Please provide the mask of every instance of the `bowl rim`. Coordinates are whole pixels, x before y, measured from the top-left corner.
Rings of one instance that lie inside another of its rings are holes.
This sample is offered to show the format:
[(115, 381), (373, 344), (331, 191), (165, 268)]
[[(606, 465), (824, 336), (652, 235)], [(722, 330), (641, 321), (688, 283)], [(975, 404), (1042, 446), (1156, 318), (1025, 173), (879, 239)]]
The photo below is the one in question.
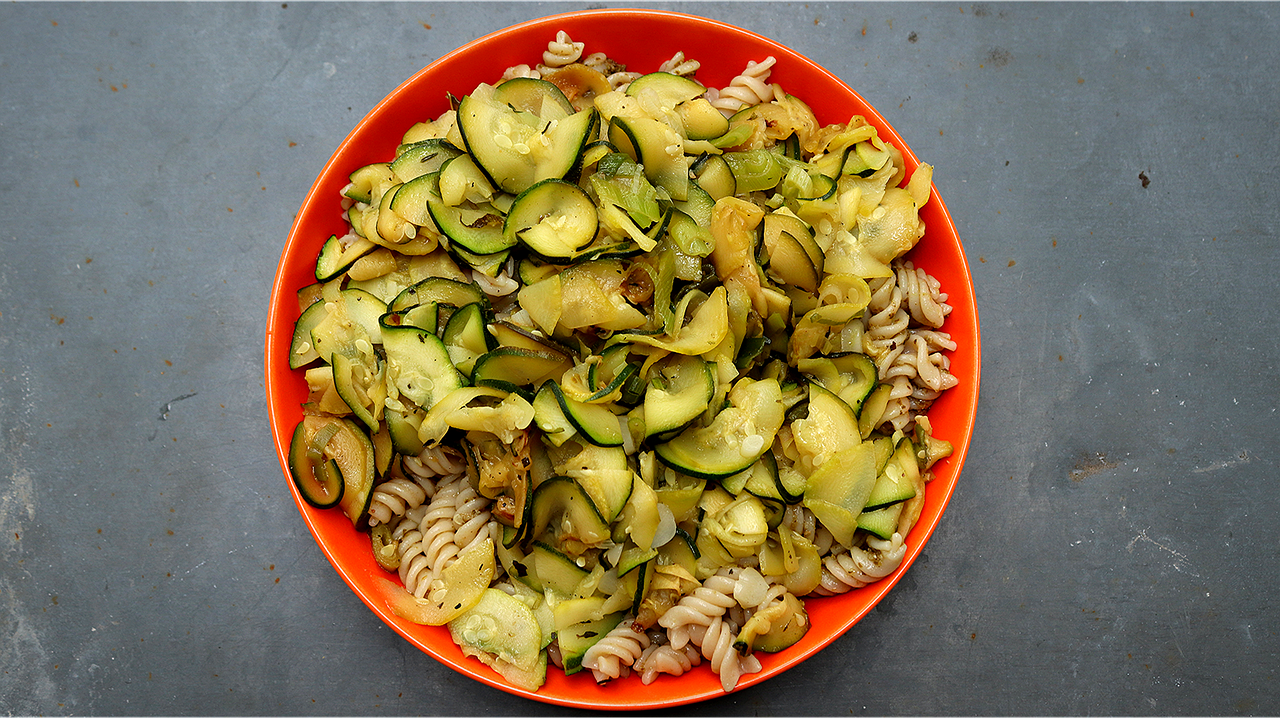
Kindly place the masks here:
[[(302, 236), (303, 220), (333, 202), (333, 197), (319, 195), (323, 182), (341, 162), (344, 148), (400, 96), (426, 76), (489, 43), (536, 30), (549, 30), (553, 38), (558, 24), (599, 18), (617, 20), (642, 18), (662, 22), (688, 23), (750, 40), (803, 66), (803, 73), (817, 75), (848, 92), (859, 113), (901, 151), (912, 173), (921, 163), (891, 125), (847, 83), (806, 56), (761, 34), (724, 22), (688, 13), (655, 9), (605, 8), (541, 16), (489, 32), (452, 50), (411, 75), (370, 109), (340, 142), (313, 181), (293, 221), (278, 262), (271, 291), (264, 349), (264, 376), (270, 428), (285, 481), (307, 527), (323, 554), (346, 584), (374, 614), (411, 644), (458, 672), (497, 689), (535, 701), (569, 707), (600, 709), (651, 709), (675, 707), (728, 695), (717, 687), (670, 697), (657, 696), (651, 684), (640, 696), (650, 698), (603, 705), (598, 699), (526, 691), (505, 682), (501, 677), (473, 659), (448, 656), (417, 637), (370, 592), (323, 538), (321, 529), (288, 476), (288, 442), (293, 426), (283, 427), (277, 402), (283, 383), (298, 382), (299, 370), (292, 370), (280, 359), (278, 347), (291, 336), (297, 312), (287, 313), (281, 309), (294, 298), (298, 287), (286, 286), (286, 269), (307, 239)], [(972, 438), (980, 389), (981, 339), (972, 276), (956, 227), (936, 187), (932, 185), (926, 209), (943, 222), (946, 235), (954, 238), (957, 265), (951, 270), (963, 279), (962, 286), (946, 285), (949, 297), (961, 299), (966, 345), (972, 347), (972, 360), (958, 376), (961, 385), (973, 388), (962, 406), (959, 431), (948, 436), (955, 450), (946, 461), (949, 478), (938, 500), (936, 513), (921, 518), (910, 534), (918, 538), (909, 545), (903, 563), (887, 577), (856, 591), (865, 599), (857, 610), (846, 615), (814, 646), (769, 663), (765, 671), (741, 677), (735, 692), (779, 675), (834, 643), (877, 606), (914, 562), (934, 533), (956, 488)]]

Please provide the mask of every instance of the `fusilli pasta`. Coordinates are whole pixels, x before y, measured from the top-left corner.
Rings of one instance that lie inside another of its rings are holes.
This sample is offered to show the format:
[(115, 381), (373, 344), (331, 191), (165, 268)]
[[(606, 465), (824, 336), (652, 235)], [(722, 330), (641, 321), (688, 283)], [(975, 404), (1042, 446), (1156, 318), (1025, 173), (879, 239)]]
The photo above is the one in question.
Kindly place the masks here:
[(578, 61), (581, 56), (585, 46), (583, 42), (574, 42), (566, 32), (559, 31), (555, 39), (549, 43), (542, 56), (544, 65), (553, 68), (562, 67), (571, 63)]
[(634, 670), (640, 673), (642, 682), (647, 685), (653, 682), (659, 674), (678, 676), (701, 664), (702, 658), (697, 648), (689, 644), (682, 650), (678, 650), (667, 644), (651, 644), (642, 654), (633, 666)]
[(906, 546), (901, 535), (895, 532), (890, 540), (881, 540), (873, 537), (867, 540), (867, 549), (854, 547), (840, 553), (829, 555), (824, 559), (821, 585), (813, 594), (824, 596), (843, 593), (866, 585), (889, 575), (899, 567), (906, 553)]
[(747, 106), (767, 102), (773, 98), (774, 94), (772, 86), (767, 81), (777, 58), (770, 56), (760, 62), (750, 61), (744, 70), (732, 79), (728, 86), (707, 93), (712, 105), (728, 116)]
[(631, 617), (626, 617), (616, 627), (589, 648), (583, 656), (582, 667), (591, 670), (598, 683), (625, 676), (643, 653), (650, 645), (650, 640), (647, 634), (635, 629)]
[(735, 569), (724, 569), (703, 581), (701, 586), (680, 600), (678, 604), (659, 617), (658, 624), (667, 630), (670, 643), (676, 649), (682, 649), (690, 640), (690, 633), (693, 627), (705, 627), (737, 602), (732, 595), (736, 583), (731, 574), (736, 573)]

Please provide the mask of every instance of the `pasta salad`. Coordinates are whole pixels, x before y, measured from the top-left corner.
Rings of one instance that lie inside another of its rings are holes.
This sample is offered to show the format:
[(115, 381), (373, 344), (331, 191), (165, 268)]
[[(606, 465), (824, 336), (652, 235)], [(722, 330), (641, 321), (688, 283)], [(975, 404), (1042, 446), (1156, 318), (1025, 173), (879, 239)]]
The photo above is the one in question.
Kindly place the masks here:
[(950, 308), (938, 282), (904, 257), (925, 234), (918, 210), (929, 200), (932, 168), (922, 163), (908, 178), (901, 153), (862, 117), (822, 126), (806, 103), (770, 80), (774, 57), (752, 62), (724, 88), (698, 82), (699, 62), (680, 53), (651, 71), (639, 73), (559, 32), (535, 64), (516, 66), (406, 130), (392, 158), (354, 170), (338, 201), (349, 231), (329, 238), (316, 258), (315, 283), (301, 289), (289, 360), (310, 390), (288, 452), (291, 479), (310, 505), (345, 513), (386, 572), (380, 591), (392, 612), (415, 623), (446, 627), (461, 648), (520, 688), (537, 691), (549, 668), (605, 682), (635, 673), (646, 683), (708, 663), (727, 692), (761, 667), (756, 653), (784, 651), (809, 631), (805, 602), (874, 583), (900, 567), (936, 461), (951, 454), (951, 444), (933, 435), (926, 410), (955, 383), (947, 353), (957, 348), (943, 327)]

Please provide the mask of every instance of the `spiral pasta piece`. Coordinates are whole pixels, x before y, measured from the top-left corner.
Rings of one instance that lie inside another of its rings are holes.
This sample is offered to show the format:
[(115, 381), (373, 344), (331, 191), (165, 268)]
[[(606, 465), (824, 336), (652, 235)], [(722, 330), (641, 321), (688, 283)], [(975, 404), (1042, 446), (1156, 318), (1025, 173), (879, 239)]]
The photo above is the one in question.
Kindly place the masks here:
[(687, 59), (683, 51), (677, 51), (670, 59), (662, 63), (659, 67), (659, 71), (685, 77), (693, 75), (700, 67), (699, 61), (695, 60)]
[(543, 53), (543, 64), (551, 68), (558, 68), (576, 62), (581, 58), (585, 45), (581, 42), (574, 42), (564, 30), (557, 32), (556, 38), (548, 43), (547, 49)]
[(900, 353), (910, 324), (910, 314), (902, 308), (903, 294), (892, 277), (867, 282), (872, 293), (864, 319), (865, 330), (863, 336), (864, 352), (875, 361), (880, 379), (884, 379), (889, 368)]
[[(482, 541), (490, 535), (488, 525), (492, 518), (489, 509), (492, 501), (479, 495), (463, 477), (455, 482), (460, 485), (454, 502), (453, 527), (453, 540), (459, 551), (464, 551), (477, 541)], [(441, 565), (437, 570), (445, 568)]]
[(465, 472), (466, 468), (465, 460), (457, 450), (443, 446), (427, 447), (417, 456), (406, 456), (402, 462), (405, 470), (418, 476), (429, 478), (459, 475)]
[(428, 499), (429, 491), (434, 494), (434, 485), (431, 480), (418, 477), (412, 479), (402, 476), (393, 476), (375, 487), (370, 498), (369, 515), (369, 523), (371, 527), (381, 524), (390, 524), (394, 519), (402, 516), (410, 509), (421, 505)]
[(473, 544), (492, 536), (492, 528), (488, 527), (490, 521), (489, 500), (475, 493), (465, 476), (457, 475), (436, 487), (435, 494), (422, 517), (416, 533), (407, 532), (399, 545), (402, 560), (398, 570), (405, 590), (416, 596), (423, 597), (441, 572)]
[(631, 668), (650, 645), (650, 640), (647, 634), (636, 630), (630, 617), (623, 619), (617, 626), (594, 644), (585, 653), (582, 660), (582, 666), (591, 670), (597, 683), (603, 683), (609, 680), (628, 675)]
[(606, 78), (612, 89), (622, 91), (626, 89), (629, 84), (640, 77), (642, 73), (634, 72), (624, 71), (609, 73)]
[(409, 511), (393, 531), (392, 537), (396, 542), (397, 552), (399, 559), (398, 574), (407, 591), (417, 597), (425, 597), (429, 584), (427, 577), (429, 573), (429, 565), (424, 553), (425, 547), (421, 527), (422, 518), (426, 513), (426, 506), (422, 506)]
[(520, 64), (511, 66), (505, 69), (501, 77), (502, 82), (503, 81), (519, 78), (524, 78), (541, 79), (541, 72), (527, 64)]
[(761, 668), (759, 661), (753, 654), (741, 655), (733, 645), (738, 633), (738, 627), (732, 622), (718, 615), (705, 627), (698, 627), (691, 636), (711, 668), (720, 678), (722, 688), (727, 692), (733, 690), (742, 675), (760, 672)]
[(868, 549), (854, 548), (824, 558), (821, 584), (812, 594), (823, 596), (840, 594), (876, 581), (890, 574), (900, 566), (906, 552), (906, 546), (901, 534), (895, 532), (889, 540), (867, 539)]
[(728, 608), (737, 604), (733, 594), (736, 583), (730, 573), (734, 570), (721, 569), (717, 574), (706, 579), (701, 586), (681, 599), (676, 605), (665, 612), (658, 620), (659, 625), (667, 629), (670, 642), (674, 649), (682, 649), (690, 640), (690, 632), (695, 627), (705, 627), (711, 624), (712, 620), (723, 615)]
[(692, 645), (687, 645), (679, 651), (668, 644), (651, 644), (633, 665), (633, 669), (639, 673), (642, 683), (647, 685), (653, 682), (660, 673), (678, 677), (701, 663), (703, 659), (698, 649)]
[(902, 289), (912, 318), (916, 323), (936, 328), (940, 327), (952, 308), (945, 303), (947, 296), (940, 291), (940, 283), (920, 268), (915, 268), (910, 261), (898, 263), (896, 275), (898, 284)]
[(708, 93), (708, 97), (713, 105), (728, 117), (744, 107), (770, 101), (774, 95), (773, 88), (767, 81), (776, 60), (772, 55), (760, 62), (749, 61), (745, 69), (731, 80), (729, 86)]
[(896, 430), (903, 430), (944, 391), (958, 384), (958, 379), (949, 372), (949, 360), (943, 352), (957, 348), (949, 334), (938, 330), (951, 310), (937, 280), (912, 264), (899, 259), (892, 263), (893, 275), (870, 281), (871, 299), (864, 317), (863, 350), (875, 362), (880, 379), (893, 385), (889, 401), (876, 426), (888, 424)]

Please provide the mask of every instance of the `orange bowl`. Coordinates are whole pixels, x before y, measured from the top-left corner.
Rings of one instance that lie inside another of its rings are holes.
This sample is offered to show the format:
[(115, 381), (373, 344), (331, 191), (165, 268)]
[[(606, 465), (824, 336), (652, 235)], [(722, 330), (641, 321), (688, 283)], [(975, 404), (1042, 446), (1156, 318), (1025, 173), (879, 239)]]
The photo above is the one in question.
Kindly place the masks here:
[[(537, 694), (516, 688), (478, 661), (465, 657), (444, 628), (416, 625), (392, 614), (374, 589), (376, 578), (388, 575), (373, 561), (367, 536), (357, 532), (340, 512), (316, 510), (305, 503), (287, 477), (287, 450), (308, 391), (301, 371), (289, 369), (288, 357), (293, 327), (300, 313), (295, 292), (314, 281), (314, 262), (324, 239), (347, 230), (339, 209), (339, 193), (353, 169), (392, 157), (403, 132), (417, 121), (434, 118), (448, 108), (448, 93), (461, 98), (481, 82), (495, 82), (507, 66), (536, 63), (558, 29), (587, 44), (587, 52), (603, 52), (640, 72), (652, 71), (678, 51), (702, 62), (697, 79), (709, 86), (724, 87), (751, 60), (777, 57), (771, 80), (810, 104), (821, 124), (842, 123), (862, 114), (884, 138), (902, 151), (909, 175), (920, 163), (905, 143), (873, 108), (838, 78), (795, 51), (752, 32), (704, 18), (662, 11), (609, 9), (552, 16), (502, 29), (461, 47), (415, 74), (372, 109), (338, 146), (306, 196), (282, 252), (271, 296), (265, 343), (265, 383), (271, 429), (279, 458), (299, 511), (321, 549), (348, 585), (383, 621), (410, 642), (443, 663), (485, 684), (534, 700), (582, 708), (649, 709), (681, 705), (723, 695), (719, 680), (705, 664), (680, 677), (662, 677), (645, 687), (636, 675), (597, 686), (587, 671), (568, 677), (553, 669)], [(971, 278), (957, 231), (935, 187), (921, 213), (928, 231), (909, 257), (939, 280), (953, 308), (944, 328), (960, 346), (951, 355), (951, 370), (961, 383), (944, 394), (929, 411), (935, 435), (953, 442), (954, 455), (936, 464), (922, 515), (907, 539), (908, 551), (901, 567), (886, 579), (840, 596), (805, 600), (812, 627), (800, 642), (777, 654), (758, 654), (764, 671), (743, 677), (737, 686), (743, 688), (767, 680), (813, 655), (848, 631), (888, 593), (918, 555), (938, 523), (955, 488), (972, 434), (979, 384), (979, 329)]]

